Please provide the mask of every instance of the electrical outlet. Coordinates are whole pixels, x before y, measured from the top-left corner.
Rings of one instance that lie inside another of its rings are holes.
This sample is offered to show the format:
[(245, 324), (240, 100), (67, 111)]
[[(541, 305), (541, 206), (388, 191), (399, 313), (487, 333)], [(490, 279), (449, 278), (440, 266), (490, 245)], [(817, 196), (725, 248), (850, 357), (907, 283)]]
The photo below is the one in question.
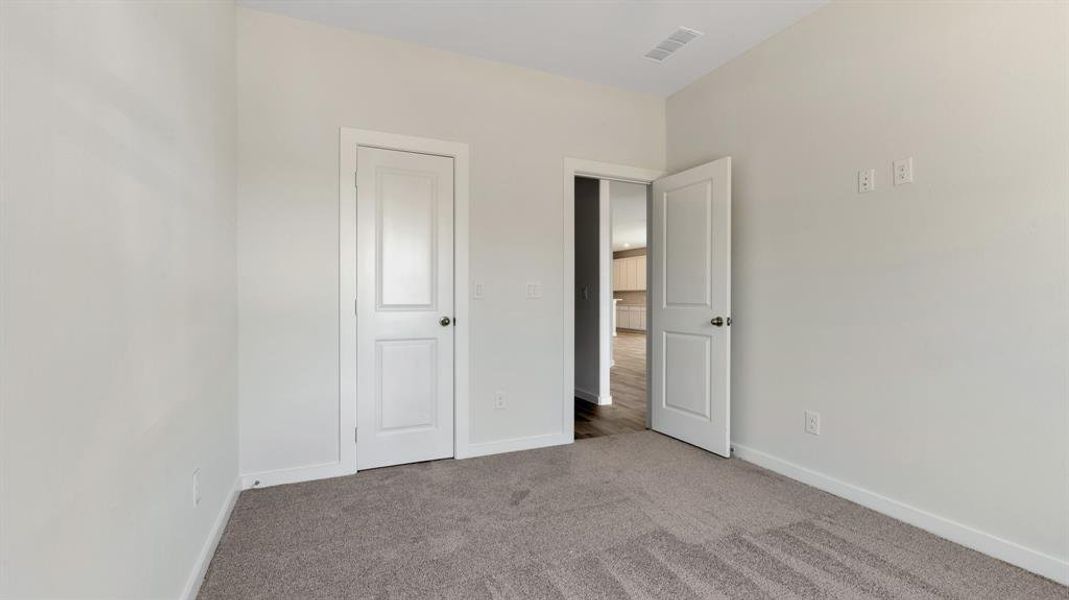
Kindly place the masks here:
[(805, 411), (804, 415), (805, 417), (805, 425), (804, 429), (806, 433), (817, 436), (819, 436), (821, 432), (820, 414), (814, 411)]
[(900, 185), (913, 182), (913, 171), (912, 156), (904, 159), (893, 161), (894, 185)]
[(192, 472), (192, 492), (193, 506), (195, 507), (199, 506), (201, 499), (201, 492), (199, 478), (200, 469), (198, 468)]
[(865, 193), (870, 192), (876, 189), (875, 169), (859, 170), (858, 173), (858, 193)]
[(501, 391), (497, 391), (494, 395), (494, 409), (502, 409), (506, 408), (505, 392)]
[(526, 297), (529, 299), (538, 299), (542, 297), (542, 283), (535, 281), (531, 282), (526, 282)]

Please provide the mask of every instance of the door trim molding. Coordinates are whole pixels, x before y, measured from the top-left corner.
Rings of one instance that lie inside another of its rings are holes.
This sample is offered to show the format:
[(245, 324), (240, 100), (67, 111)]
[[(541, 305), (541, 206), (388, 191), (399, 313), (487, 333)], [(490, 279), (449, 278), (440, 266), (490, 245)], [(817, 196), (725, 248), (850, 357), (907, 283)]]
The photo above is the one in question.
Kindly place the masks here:
[[(574, 238), (575, 194), (574, 177), (580, 176), (629, 182), (648, 185), (666, 174), (663, 170), (638, 167), (567, 157), (563, 158), (563, 185), (564, 189), (563, 230), (563, 378), (561, 428), (563, 443), (574, 442), (574, 414), (575, 380), (574, 376), (575, 310), (575, 255)], [(647, 379), (649, 376), (649, 361), (647, 361)], [(647, 217), (647, 230), (650, 223)], [(649, 318), (647, 306), (647, 323)]]
[(454, 457), (470, 456), (470, 305), (469, 294), (470, 146), (465, 143), (343, 127), (339, 131), (339, 408), (338, 466), (346, 473), (355, 473), (357, 469), (355, 433), (357, 426), (357, 318), (354, 309), (357, 289), (356, 182), (357, 148), (361, 146), (448, 157), (454, 159), (454, 309), (455, 313), (454, 362)]

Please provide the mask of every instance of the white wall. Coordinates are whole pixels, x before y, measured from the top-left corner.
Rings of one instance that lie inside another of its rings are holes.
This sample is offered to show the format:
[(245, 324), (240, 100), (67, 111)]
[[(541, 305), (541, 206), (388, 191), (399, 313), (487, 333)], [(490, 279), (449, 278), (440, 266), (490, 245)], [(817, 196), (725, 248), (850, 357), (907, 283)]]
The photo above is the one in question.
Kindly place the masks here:
[[(471, 268), (473, 280), (485, 282), (486, 298), (472, 301), (471, 433), (474, 443), (558, 440), (563, 421), (563, 156), (658, 168), (664, 157), (664, 100), (246, 9), (238, 9), (240, 395), (242, 472), (254, 473), (334, 462), (338, 456), (338, 129), (343, 126), (466, 142), (472, 149)], [(541, 300), (524, 299), (524, 282), (541, 281), (545, 292)], [(494, 390), (506, 392), (507, 409), (493, 410)], [(468, 282), (460, 282), (459, 293), (467, 293)]]
[[(1069, 573), (1069, 484), (1069, 262), (1067, 232), (1069, 204), (1069, 3), (836, 3), (817, 12), (668, 99), (668, 164), (673, 171), (726, 155), (734, 156), (733, 442), (1025, 547), (1035, 560)], [(892, 159), (914, 156), (915, 184), (890, 186)], [(856, 170), (876, 167), (878, 191), (857, 195)], [(803, 409), (818, 410), (823, 416), (821, 437), (803, 434)]]
[[(224, 2), (147, 3), (0, 2), (0, 102), (2, 301), (0, 520), (0, 596), (15, 598), (175, 598), (183, 591), (237, 478), (235, 203), (235, 98), (234, 7)], [(202, 503), (194, 509), (191, 478), (194, 467), (201, 469)]]
[(618, 181), (610, 181), (610, 192), (612, 207), (612, 251), (622, 251), (632, 249), (645, 248), (647, 243), (647, 202), (648, 186), (634, 183)]

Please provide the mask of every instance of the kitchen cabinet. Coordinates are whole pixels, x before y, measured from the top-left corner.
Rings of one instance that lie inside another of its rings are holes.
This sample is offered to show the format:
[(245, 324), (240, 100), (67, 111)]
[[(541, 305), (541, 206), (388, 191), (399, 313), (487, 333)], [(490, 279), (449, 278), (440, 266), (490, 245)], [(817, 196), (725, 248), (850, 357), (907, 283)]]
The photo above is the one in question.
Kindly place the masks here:
[(613, 259), (613, 291), (646, 291), (646, 255)]
[(646, 305), (625, 305), (617, 304), (615, 312), (616, 322), (616, 328), (623, 329), (645, 331), (647, 328), (646, 309)]

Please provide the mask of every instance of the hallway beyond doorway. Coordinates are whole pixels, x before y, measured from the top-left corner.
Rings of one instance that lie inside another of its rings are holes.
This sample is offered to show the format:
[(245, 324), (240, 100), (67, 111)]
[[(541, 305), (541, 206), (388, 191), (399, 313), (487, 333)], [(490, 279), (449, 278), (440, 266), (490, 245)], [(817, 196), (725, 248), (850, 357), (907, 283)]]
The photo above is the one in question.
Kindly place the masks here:
[(613, 341), (614, 364), (611, 369), (610, 382), (613, 404), (600, 406), (579, 399), (575, 400), (575, 440), (644, 430), (646, 426), (646, 337), (644, 333), (619, 330)]

